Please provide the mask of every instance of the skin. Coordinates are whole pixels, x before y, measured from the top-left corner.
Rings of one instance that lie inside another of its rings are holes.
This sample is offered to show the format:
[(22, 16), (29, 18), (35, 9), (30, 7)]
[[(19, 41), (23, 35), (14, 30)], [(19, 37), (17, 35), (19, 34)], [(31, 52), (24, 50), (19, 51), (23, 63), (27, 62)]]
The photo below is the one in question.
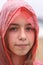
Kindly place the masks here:
[[(7, 42), (9, 46), (9, 48), (11, 52), (11, 57), (13, 62), (13, 65), (20, 65), (20, 64), (23, 65), (24, 60), (25, 61), (26, 58), (26, 55), (29, 51), (31, 49), (34, 43), (34, 39), (35, 39), (35, 34), (34, 34), (34, 30), (32, 30), (32, 25), (31, 22), (33, 23), (33, 20), (31, 16), (29, 17), (28, 22), (24, 16), (22, 16), (22, 14), (19, 14), (18, 16), (15, 17), (15, 18), (13, 17), (11, 24), (10, 24), (6, 34), (7, 40), (8, 42)], [(32, 21), (30, 22), (30, 21)], [(31, 20), (30, 20), (31, 19)], [(16, 61), (15, 60), (16, 60)]]

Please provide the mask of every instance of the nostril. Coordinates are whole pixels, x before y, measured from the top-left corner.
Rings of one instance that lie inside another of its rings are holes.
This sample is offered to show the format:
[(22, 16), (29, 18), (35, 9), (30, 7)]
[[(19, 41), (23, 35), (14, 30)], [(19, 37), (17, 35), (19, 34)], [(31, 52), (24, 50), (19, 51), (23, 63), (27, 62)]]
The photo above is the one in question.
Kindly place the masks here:
[(27, 39), (25, 38), (21, 38), (18, 40), (24, 41)]
[(24, 35), (20, 35), (19, 40), (23, 40), (22, 41), (26, 40), (26, 36)]

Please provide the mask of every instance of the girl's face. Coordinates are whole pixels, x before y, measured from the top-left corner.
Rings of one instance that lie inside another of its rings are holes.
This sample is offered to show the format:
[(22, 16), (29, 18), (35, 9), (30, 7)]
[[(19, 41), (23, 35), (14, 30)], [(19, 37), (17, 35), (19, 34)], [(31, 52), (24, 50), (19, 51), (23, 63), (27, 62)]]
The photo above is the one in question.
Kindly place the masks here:
[[(9, 47), (9, 48), (11, 52), (12, 53), (13, 53), (20, 56), (25, 55), (27, 54), (32, 47), (34, 43), (35, 36), (34, 31), (32, 27), (32, 24), (30, 22), (34, 23), (33, 22), (33, 20), (31, 16), (28, 21), (28, 23), (26, 19), (26, 18), (21, 15), (17, 16), (16, 17), (12, 19), (12, 23), (10, 24), (6, 34)], [(30, 19), (31, 19), (31, 20), (30, 21)]]

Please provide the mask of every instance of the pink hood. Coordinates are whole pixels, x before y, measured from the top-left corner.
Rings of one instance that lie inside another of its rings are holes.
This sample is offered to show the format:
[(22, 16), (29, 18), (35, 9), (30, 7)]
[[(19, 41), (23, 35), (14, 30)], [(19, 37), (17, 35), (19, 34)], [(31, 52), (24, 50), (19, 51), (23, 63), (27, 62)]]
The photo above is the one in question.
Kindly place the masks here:
[(27, 4), (29, 3), (27, 3), (23, 0), (15, 0), (11, 1), (13, 0), (8, 0), (4, 5), (1, 11), (0, 20), (0, 34), (2, 41), (2, 43), (5, 54), (7, 57), (10, 63), (10, 65), (12, 65), (11, 62), (8, 52), (7, 47), (6, 49), (6, 45), (4, 39), (5, 34), (8, 27), (11, 22), (10, 22), (14, 14), (15, 16), (16, 13), (20, 8), (25, 9), (26, 8), (29, 12), (30, 10), (30, 12), (32, 15), (34, 20), (36, 33), (36, 41), (34, 47), (32, 51), (32, 55), (34, 56), (36, 52), (37, 44), (38, 34), (39, 28), (38, 27), (38, 23), (36, 15), (34, 11), (30, 5)]

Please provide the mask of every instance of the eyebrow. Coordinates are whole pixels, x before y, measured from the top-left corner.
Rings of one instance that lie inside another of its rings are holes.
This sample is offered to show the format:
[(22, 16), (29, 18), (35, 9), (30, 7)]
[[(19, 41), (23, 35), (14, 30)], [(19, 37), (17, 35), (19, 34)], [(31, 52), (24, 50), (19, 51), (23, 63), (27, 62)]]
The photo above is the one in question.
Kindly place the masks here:
[(11, 23), (13, 24), (9, 24), (12, 25), (18, 25), (20, 24)]
[(33, 24), (29, 23), (27, 24), (25, 24), (31, 26)]
[[(13, 23), (11, 24), (9, 25), (11, 26), (19, 26), (19, 24)], [(28, 25), (31, 26), (33, 24), (29, 23), (27, 24), (26, 23), (26, 27)]]

